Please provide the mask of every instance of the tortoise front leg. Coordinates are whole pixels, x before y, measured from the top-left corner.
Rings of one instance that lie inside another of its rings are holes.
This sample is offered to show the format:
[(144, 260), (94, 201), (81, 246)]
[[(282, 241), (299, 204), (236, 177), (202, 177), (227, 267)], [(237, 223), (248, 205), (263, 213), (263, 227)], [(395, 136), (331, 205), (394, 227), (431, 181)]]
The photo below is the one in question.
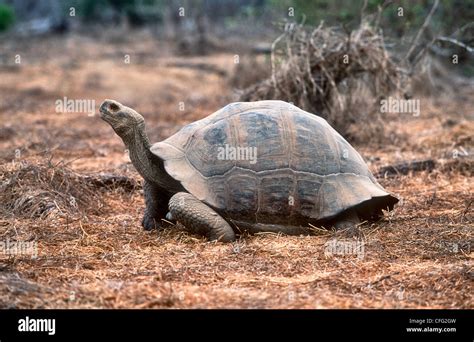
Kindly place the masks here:
[(223, 242), (228, 242), (236, 240), (235, 234), (229, 223), (222, 218), (218, 213), (189, 193), (180, 192), (172, 196), (169, 202), (169, 209), (171, 218), (180, 222), (191, 232), (206, 236), (210, 240), (217, 240)]
[(145, 204), (145, 213), (142, 221), (142, 225), (145, 230), (149, 230), (157, 228), (161, 228), (163, 225), (162, 219), (166, 217), (168, 203), (171, 197), (171, 194), (150, 182), (145, 180), (143, 185)]

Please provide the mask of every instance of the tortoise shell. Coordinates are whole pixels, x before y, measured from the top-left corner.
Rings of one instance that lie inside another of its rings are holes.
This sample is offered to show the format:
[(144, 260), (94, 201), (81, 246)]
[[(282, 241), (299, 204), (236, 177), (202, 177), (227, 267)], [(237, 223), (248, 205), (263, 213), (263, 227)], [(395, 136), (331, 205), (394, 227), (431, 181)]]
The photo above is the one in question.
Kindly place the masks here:
[(349, 208), (356, 208), (360, 217), (368, 219), (381, 213), (381, 209), (392, 209), (398, 199), (386, 192), (378, 183), (357, 151), (323, 119), (283, 101), (260, 101), (254, 102), (231, 103), (204, 119), (191, 123), (169, 138), (152, 146), (152, 153), (163, 159), (166, 171), (183, 185), (187, 191), (214, 209), (225, 218), (254, 223), (305, 224), (313, 222), (330, 220)]

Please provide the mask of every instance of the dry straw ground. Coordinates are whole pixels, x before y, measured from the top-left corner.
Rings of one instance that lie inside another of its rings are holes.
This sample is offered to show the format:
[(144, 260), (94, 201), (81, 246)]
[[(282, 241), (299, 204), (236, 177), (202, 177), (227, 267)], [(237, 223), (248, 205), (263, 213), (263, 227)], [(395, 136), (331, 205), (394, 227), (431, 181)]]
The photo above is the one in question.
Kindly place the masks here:
[[(409, 160), (430, 158), (436, 161), (435, 169), (380, 179), (382, 185), (402, 199), (401, 204), (381, 222), (363, 226), (363, 253), (340, 255), (328, 254), (327, 243), (334, 239), (348, 239), (331, 232), (317, 230), (315, 236), (290, 237), (279, 235), (244, 236), (234, 244), (213, 243), (187, 233), (178, 225), (159, 232), (144, 232), (140, 225), (144, 205), (140, 189), (90, 181), (99, 173), (107, 172), (141, 181), (130, 163), (119, 138), (98, 117), (80, 113), (55, 113), (54, 101), (66, 96), (72, 99), (94, 99), (97, 105), (105, 98), (113, 98), (135, 108), (145, 116), (152, 142), (167, 137), (186, 123), (205, 116), (230, 101), (228, 76), (235, 67), (233, 53), (224, 53), (176, 60), (162, 44), (158, 46), (146, 36), (137, 35), (120, 45), (120, 35), (113, 41), (75, 36), (40, 40), (34, 43), (17, 41), (5, 44), (5, 54), (10, 56), (22, 50), (22, 65), (1, 66), (0, 143), (1, 148), (0, 241), (36, 241), (38, 257), (0, 253), (0, 308), (366, 308), (473, 308), (473, 163), (473, 87), (464, 86), (448, 97), (421, 97), (421, 116), (402, 114), (383, 117), (385, 135), (393, 137), (383, 144), (365, 140), (356, 146), (375, 172), (382, 166)], [(182, 66), (194, 63), (210, 65), (227, 73)], [(123, 64), (123, 54), (131, 54), (131, 64)]]

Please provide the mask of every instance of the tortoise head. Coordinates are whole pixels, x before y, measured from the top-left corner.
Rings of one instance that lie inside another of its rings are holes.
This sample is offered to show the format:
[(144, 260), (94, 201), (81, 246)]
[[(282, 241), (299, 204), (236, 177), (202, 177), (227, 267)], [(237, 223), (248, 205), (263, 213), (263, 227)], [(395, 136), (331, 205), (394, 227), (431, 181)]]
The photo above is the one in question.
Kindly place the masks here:
[(144, 118), (138, 113), (134, 110), (121, 104), (117, 101), (111, 100), (106, 99), (99, 108), (100, 116), (103, 120), (111, 125), (114, 130), (124, 141), (128, 140), (132, 137), (134, 132), (137, 128), (140, 129), (144, 126)]

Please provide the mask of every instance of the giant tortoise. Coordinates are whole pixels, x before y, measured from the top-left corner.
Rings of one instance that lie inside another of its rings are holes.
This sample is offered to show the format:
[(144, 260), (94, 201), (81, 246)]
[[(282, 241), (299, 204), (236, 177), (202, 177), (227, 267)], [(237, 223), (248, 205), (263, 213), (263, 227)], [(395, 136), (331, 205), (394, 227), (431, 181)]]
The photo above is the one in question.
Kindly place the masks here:
[(207, 117), (187, 125), (166, 140), (151, 145), (145, 131), (144, 118), (134, 110), (112, 100), (105, 100), (100, 108), (101, 118), (107, 122), (121, 138), (129, 151), (132, 163), (144, 179), (145, 211), (142, 224), (146, 230), (161, 226), (164, 218), (179, 221), (190, 231), (207, 236), (211, 240), (234, 241), (238, 232), (279, 232), (292, 235), (310, 233), (311, 226), (343, 228), (352, 227), (365, 220), (377, 220), (383, 216), (382, 209), (391, 210), (398, 199), (384, 190), (378, 183), (357, 151), (322, 118), (304, 111), (293, 105), (282, 101), (239, 102), (230, 104)]

